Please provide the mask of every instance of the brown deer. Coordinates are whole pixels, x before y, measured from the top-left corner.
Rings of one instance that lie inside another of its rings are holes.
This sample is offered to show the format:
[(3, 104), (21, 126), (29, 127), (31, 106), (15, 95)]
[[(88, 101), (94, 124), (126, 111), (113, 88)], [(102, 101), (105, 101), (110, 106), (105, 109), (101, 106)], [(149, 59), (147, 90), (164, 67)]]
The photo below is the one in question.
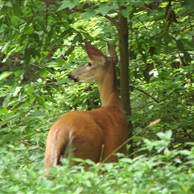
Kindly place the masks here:
[(60, 164), (61, 157), (69, 157), (85, 159), (90, 159), (96, 163), (105, 162), (114, 162), (118, 159), (115, 153), (126, 153), (126, 145), (124, 145), (128, 137), (127, 126), (117, 88), (116, 73), (115, 67), (118, 60), (116, 53), (112, 46), (108, 45), (108, 52), (109, 56), (105, 56), (102, 52), (89, 43), (86, 43), (87, 52), (90, 59), (87, 63), (79, 67), (70, 73), (68, 77), (76, 82), (78, 81), (83, 82), (88, 82), (95, 81), (98, 85), (102, 107), (91, 111), (73, 111), (65, 114), (54, 123), (49, 132), (47, 139), (44, 169), (46, 169), (55, 165)]

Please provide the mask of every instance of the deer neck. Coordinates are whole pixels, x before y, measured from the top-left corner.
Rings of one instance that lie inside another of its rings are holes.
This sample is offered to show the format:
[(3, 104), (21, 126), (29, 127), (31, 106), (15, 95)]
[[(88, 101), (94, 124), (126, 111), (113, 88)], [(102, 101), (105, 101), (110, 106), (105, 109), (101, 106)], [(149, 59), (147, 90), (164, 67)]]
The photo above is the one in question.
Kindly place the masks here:
[(101, 102), (103, 107), (104, 106), (116, 106), (120, 109), (123, 110), (122, 107), (119, 96), (118, 91), (118, 90), (116, 82), (116, 72), (114, 68), (110, 68), (112, 67), (110, 65), (104, 77), (102, 78), (98, 84), (100, 96)]

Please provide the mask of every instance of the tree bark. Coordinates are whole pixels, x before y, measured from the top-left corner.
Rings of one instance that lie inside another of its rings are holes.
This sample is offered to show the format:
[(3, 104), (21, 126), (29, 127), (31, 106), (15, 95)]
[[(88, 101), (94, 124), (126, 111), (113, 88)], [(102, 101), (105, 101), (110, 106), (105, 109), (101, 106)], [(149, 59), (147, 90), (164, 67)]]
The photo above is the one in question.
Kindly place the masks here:
[[(128, 38), (128, 19), (125, 17), (120, 13), (119, 18), (118, 30), (119, 42), (120, 62), (121, 67), (120, 68), (120, 84), (121, 98), (123, 106), (126, 116), (128, 116), (130, 118), (132, 112), (131, 108), (130, 93), (129, 80), (130, 82), (129, 67), (129, 57)], [(131, 119), (127, 120), (128, 124), (129, 138), (130, 138), (129, 142), (130, 148), (130, 154), (134, 153), (133, 152), (133, 143), (132, 139), (133, 131), (133, 126), (131, 120), (129, 120)], [(124, 7), (120, 7), (120, 11), (126, 8)]]

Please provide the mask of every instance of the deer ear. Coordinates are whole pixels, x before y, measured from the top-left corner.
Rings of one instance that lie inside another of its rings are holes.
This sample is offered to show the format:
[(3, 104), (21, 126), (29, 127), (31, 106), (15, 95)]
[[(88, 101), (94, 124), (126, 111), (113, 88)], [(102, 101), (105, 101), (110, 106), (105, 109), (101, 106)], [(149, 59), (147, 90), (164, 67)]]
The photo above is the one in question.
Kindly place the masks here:
[(90, 43), (87, 42), (85, 43), (86, 47), (87, 53), (89, 57), (91, 60), (96, 62), (102, 65), (104, 65), (106, 61), (106, 56), (99, 50), (90, 44)]
[(107, 51), (109, 55), (113, 60), (116, 64), (118, 61), (118, 57), (114, 48), (108, 43), (107, 44)]

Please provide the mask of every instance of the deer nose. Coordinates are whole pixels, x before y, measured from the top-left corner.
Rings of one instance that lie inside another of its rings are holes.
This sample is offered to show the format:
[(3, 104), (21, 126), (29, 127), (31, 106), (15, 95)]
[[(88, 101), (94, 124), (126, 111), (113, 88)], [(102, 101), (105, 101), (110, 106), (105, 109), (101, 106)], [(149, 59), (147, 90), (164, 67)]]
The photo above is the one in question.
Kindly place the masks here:
[(70, 72), (67, 76), (67, 77), (75, 82), (78, 82), (78, 78), (73, 76)]

